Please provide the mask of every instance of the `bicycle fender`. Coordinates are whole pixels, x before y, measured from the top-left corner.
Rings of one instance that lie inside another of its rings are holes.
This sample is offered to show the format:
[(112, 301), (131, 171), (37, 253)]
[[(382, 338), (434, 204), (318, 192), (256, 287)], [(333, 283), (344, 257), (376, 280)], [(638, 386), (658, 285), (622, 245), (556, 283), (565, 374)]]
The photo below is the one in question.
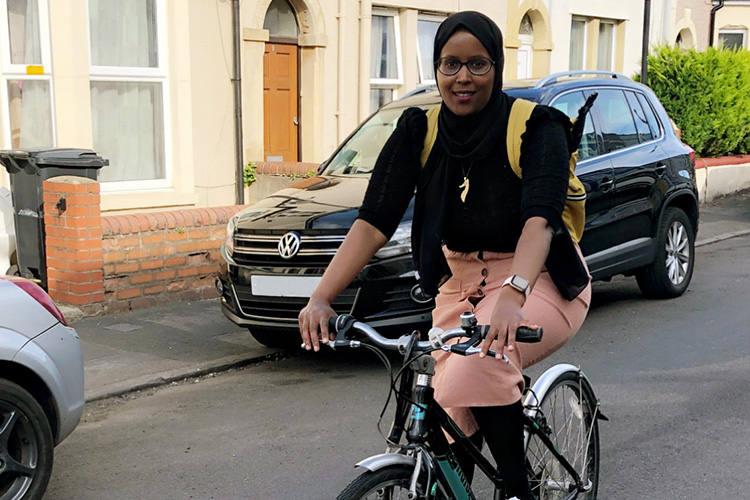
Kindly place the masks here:
[[(594, 398), (598, 400), (588, 378), (580, 368), (570, 364), (561, 363), (553, 366), (543, 373), (533, 386), (532, 390), (527, 392), (523, 399), (523, 405), (528, 408), (532, 408), (538, 404), (550, 388), (558, 376), (566, 372), (570, 372), (580, 375), (583, 384), (587, 386)], [(609, 419), (599, 409), (596, 418), (600, 420), (608, 421)], [(537, 411), (533, 409), (528, 409), (524, 411), (528, 416), (533, 418)]]
[(354, 466), (357, 468), (364, 468), (372, 472), (374, 472), (387, 466), (394, 465), (404, 465), (412, 467), (416, 467), (416, 458), (396, 453), (384, 453), (382, 454), (372, 456), (361, 461)]

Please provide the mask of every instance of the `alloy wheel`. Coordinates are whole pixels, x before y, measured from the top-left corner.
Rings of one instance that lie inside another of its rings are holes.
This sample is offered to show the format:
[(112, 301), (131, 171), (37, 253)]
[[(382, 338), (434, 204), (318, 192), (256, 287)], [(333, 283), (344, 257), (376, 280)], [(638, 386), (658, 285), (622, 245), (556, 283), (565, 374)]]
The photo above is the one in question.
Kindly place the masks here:
[(687, 230), (679, 220), (673, 222), (668, 231), (666, 243), (666, 266), (669, 279), (676, 286), (681, 284), (687, 277), (690, 258), (690, 248)]

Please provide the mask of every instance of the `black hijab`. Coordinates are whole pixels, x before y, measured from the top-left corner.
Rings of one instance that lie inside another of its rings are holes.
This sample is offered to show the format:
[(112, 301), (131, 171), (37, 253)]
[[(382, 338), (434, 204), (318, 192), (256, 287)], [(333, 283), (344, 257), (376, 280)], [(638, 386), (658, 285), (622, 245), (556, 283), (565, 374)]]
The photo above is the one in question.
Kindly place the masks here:
[(450, 16), (439, 26), (435, 39), (433, 55), (433, 65), (436, 66), (442, 50), (449, 39), (459, 30), (466, 30), (475, 36), (482, 44), (494, 62), (495, 73), (491, 98), (483, 109), (469, 116), (458, 116), (452, 113), (445, 104), (442, 105), (439, 116), (438, 138), (448, 154), (455, 159), (474, 161), (486, 158), (493, 148), (500, 142), (504, 142), (507, 125), (504, 120), (497, 118), (507, 114), (506, 103), (502, 91), (502, 73), (504, 65), (503, 44), (502, 33), (496, 24), (484, 14), (472, 11), (465, 11)]
[(505, 156), (505, 138), (507, 127), (507, 99), (502, 90), (502, 73), (504, 61), (502, 35), (496, 24), (486, 16), (477, 12), (467, 11), (450, 16), (440, 26), (436, 34), (433, 59), (436, 64), (445, 43), (459, 30), (466, 30), (475, 36), (482, 44), (495, 64), (495, 72), (492, 93), (486, 107), (468, 116), (456, 116), (443, 102), (438, 119), (438, 140), (420, 175), (416, 196), (412, 232), (412, 245), (415, 267), (419, 272), (419, 280), (423, 291), (430, 296), (435, 296), (440, 285), (452, 275), (442, 250), (446, 204), (446, 192), (450, 171), (466, 163), (490, 163), (495, 166), (499, 157)]

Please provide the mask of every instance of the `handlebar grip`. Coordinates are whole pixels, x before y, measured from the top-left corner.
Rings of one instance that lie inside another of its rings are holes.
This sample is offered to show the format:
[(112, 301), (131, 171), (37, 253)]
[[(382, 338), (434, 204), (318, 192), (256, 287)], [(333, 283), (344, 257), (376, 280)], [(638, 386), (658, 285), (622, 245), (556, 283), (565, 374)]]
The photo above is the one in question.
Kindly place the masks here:
[(537, 343), (541, 341), (543, 336), (543, 330), (541, 326), (537, 329), (533, 329), (523, 326), (519, 326), (516, 331), (516, 342), (523, 343)]
[(356, 320), (353, 316), (346, 314), (335, 316), (330, 317), (328, 321), (328, 325), (329, 333), (338, 333), (342, 331), (347, 330)]

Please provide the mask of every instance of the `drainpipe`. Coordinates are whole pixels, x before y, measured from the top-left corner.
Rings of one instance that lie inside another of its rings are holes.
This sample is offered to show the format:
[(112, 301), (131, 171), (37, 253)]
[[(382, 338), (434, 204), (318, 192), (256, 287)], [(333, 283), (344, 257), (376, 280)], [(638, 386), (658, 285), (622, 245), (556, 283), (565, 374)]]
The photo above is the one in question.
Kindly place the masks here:
[(235, 138), (236, 185), (236, 200), (239, 205), (244, 204), (244, 173), (243, 150), (242, 115), (241, 78), (241, 50), (240, 9), (239, 0), (233, 0), (233, 13), (232, 17), (233, 27), (233, 76), (232, 81), (234, 90)]
[(650, 22), (651, 0), (645, 0), (644, 5), (644, 18), (643, 27), (642, 50), (641, 75), (641, 84), (648, 85), (648, 59), (649, 40)]
[(724, 0), (718, 0), (718, 5), (716, 5), (711, 9), (710, 14), (709, 40), (709, 47), (713, 46), (714, 33), (715, 25), (715, 20), (716, 12), (721, 9), (724, 5)]

